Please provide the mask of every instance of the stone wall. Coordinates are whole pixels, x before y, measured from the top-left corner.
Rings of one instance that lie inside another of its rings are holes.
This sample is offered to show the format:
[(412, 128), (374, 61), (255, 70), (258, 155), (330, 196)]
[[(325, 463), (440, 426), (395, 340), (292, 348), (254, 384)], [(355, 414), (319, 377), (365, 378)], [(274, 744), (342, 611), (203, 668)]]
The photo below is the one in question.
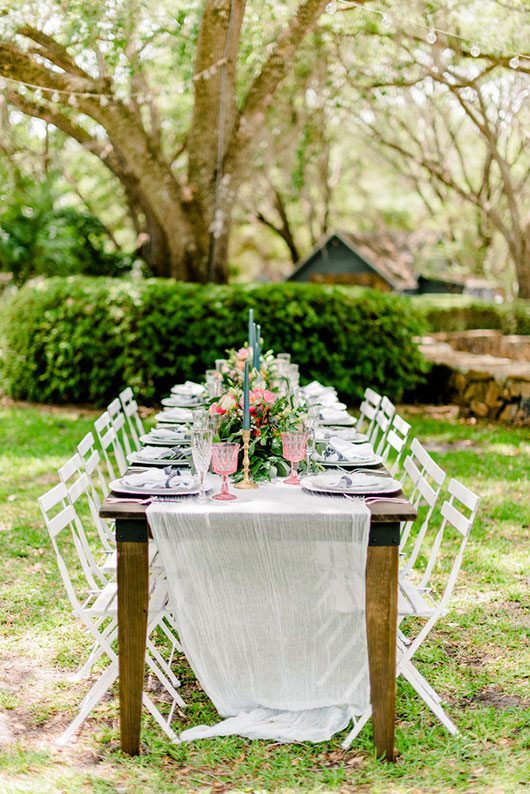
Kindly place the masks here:
[[(524, 425), (530, 425), (530, 337), (503, 337), (499, 332), (481, 331), (469, 331), (464, 333), (436, 334), (421, 340), (421, 349), (426, 359), (433, 363), (429, 386), (435, 393), (428, 396), (441, 402), (450, 401), (460, 406), (460, 414), (486, 418)], [(511, 354), (502, 356), (490, 354), (491, 350)]]

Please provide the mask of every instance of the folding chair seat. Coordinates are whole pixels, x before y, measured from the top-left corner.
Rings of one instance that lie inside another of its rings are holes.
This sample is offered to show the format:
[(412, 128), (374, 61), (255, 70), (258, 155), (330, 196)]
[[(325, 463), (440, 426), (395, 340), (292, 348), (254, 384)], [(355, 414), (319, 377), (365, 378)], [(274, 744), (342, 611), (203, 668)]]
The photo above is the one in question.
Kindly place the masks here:
[(360, 415), (357, 424), (357, 428), (359, 431), (364, 433), (370, 438), (372, 433), (375, 421), (375, 418), (379, 410), (382, 398), (377, 392), (370, 388), (366, 388), (363, 400), (360, 406)]
[(127, 462), (124, 453), (113, 426), (108, 411), (105, 411), (94, 423), (94, 427), (96, 434), (106, 465), (109, 479), (114, 480), (123, 475), (127, 468)]
[[(400, 627), (398, 631), (396, 676), (401, 675), (409, 682), (431, 711), (451, 734), (455, 735), (459, 732), (442, 707), (442, 699), (415, 666), (412, 659), (440, 618), (445, 614), (455, 586), (462, 563), (464, 553), (478, 510), (480, 498), (455, 479), (451, 479), (448, 488), (449, 498), (444, 501), (441, 508), (441, 524), (435, 536), (425, 563), (414, 568), (413, 573), (399, 582), (398, 617)], [(342, 744), (343, 749), (348, 748), (371, 716), (371, 706), (355, 723), (354, 727)], [(401, 624), (410, 617), (421, 620), (422, 625), (415, 635), (407, 636), (401, 629)]]
[(392, 477), (398, 472), (401, 459), (405, 449), (411, 428), (410, 424), (397, 414), (395, 414), (392, 419), (386, 438), (382, 438), (376, 450), (376, 454), (381, 455), (384, 462), (391, 465), (389, 470)]
[[(99, 659), (107, 658), (107, 665), (96, 680), (83, 700), (77, 715), (59, 739), (60, 745), (68, 742), (114, 683), (118, 675), (118, 660), (114, 647), (117, 635), (117, 609), (116, 584), (110, 581), (98, 588), (93, 588), (92, 579), (85, 577), (81, 585), (78, 572), (71, 572), (71, 548), (72, 542), (83, 573), (87, 570), (87, 562), (82, 560), (86, 549), (78, 541), (81, 533), (80, 522), (75, 507), (69, 500), (67, 486), (62, 482), (37, 499), (53, 546), (62, 580), (74, 614), (82, 621), (96, 646), (91, 655), (91, 666)], [(180, 683), (159, 651), (153, 644), (151, 635), (164, 621), (164, 605), (167, 593), (162, 583), (149, 595), (146, 664), (148, 669), (157, 679), (169, 697), (171, 704), (167, 715), (162, 714), (146, 692), (143, 696), (143, 704), (169, 738), (175, 740), (176, 736), (170, 725), (176, 708), (186, 706), (177, 691)]]
[(145, 432), (142, 421), (139, 414), (138, 404), (135, 399), (131, 387), (128, 387), (119, 394), (119, 398), (123, 409), (133, 447), (137, 451), (141, 445), (140, 438)]

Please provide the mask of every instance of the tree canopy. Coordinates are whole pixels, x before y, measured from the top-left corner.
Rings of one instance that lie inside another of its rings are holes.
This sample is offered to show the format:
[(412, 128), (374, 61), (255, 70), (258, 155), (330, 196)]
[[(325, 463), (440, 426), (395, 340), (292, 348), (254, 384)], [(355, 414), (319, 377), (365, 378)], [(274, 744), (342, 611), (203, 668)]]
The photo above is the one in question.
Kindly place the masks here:
[(154, 274), (199, 281), (226, 281), (232, 263), (243, 277), (271, 271), (275, 262), (296, 261), (323, 233), (333, 228), (364, 230), (431, 228), (446, 240), (447, 259), (458, 269), (493, 274), (513, 272), (522, 297), (530, 297), (530, 163), (527, 144), (530, 61), (523, 51), (530, 29), (528, 9), (523, 0), (467, 0), (463, 3), (389, 2), (326, 3), (321, 0), (292, 0), (283, 3), (224, 0), (182, 3), (165, 0), (73, 0), (66, 4), (57, 0), (10, 1), (0, 19), (0, 76), (4, 77), (0, 155), (8, 193), (15, 191), (15, 170), (35, 177), (49, 167), (61, 171), (63, 203), (100, 218), (109, 249), (122, 247), (143, 257)]

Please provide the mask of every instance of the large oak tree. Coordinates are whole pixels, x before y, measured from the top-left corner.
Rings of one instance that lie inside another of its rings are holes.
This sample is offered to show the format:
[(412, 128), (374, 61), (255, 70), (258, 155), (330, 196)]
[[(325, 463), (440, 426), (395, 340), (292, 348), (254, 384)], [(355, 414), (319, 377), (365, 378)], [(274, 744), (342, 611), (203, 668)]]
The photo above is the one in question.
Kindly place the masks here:
[[(249, 8), (244, 0), (205, 0), (200, 9), (176, 12), (173, 28), (155, 0), (125, 0), (110, 4), (76, 0), (68, 4), (44, 0), (26, 5), (29, 13), (39, 8), (38, 20), (16, 13), (10, 17), (11, 26), (0, 42), (0, 75), (7, 79), (6, 96), (10, 105), (31, 116), (46, 120), (101, 159), (123, 185), (133, 222), (144, 241), (142, 253), (155, 274), (188, 280), (224, 282), (227, 278), (227, 254), (233, 208), (254, 147), (263, 138), (266, 116), (280, 85), (292, 68), (299, 48), (325, 9), (326, 0), (301, 0), (298, 5), (286, 3), (273, 14), (273, 22), (267, 29), (260, 19), (261, 8)], [(177, 79), (173, 83), (170, 63), (153, 68), (164, 57), (157, 43), (164, 35), (177, 52), (182, 47), (182, 62), (194, 60), (185, 90)], [(170, 103), (156, 81), (165, 81), (164, 89), (181, 93), (181, 103)], [(244, 37), (246, 24), (261, 34)], [(17, 80), (36, 88), (22, 87)]]

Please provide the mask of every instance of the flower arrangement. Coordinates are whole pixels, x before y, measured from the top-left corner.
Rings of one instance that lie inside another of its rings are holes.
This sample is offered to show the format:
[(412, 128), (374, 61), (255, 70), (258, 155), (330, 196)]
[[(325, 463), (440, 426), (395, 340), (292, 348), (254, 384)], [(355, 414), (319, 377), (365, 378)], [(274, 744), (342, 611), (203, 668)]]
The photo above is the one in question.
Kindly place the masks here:
[(274, 352), (270, 350), (260, 356), (260, 370), (255, 369), (252, 364), (253, 354), (252, 348), (245, 346), (238, 349), (231, 349), (226, 352), (226, 363), (222, 371), (222, 385), (226, 388), (242, 385), (243, 379), (243, 375), (245, 362), (248, 358), (249, 364), (249, 374), (250, 384), (267, 388), (271, 386), (276, 374)]
[[(278, 475), (282, 476), (288, 474), (289, 468), (282, 455), (282, 446), (280, 436), (281, 431), (302, 428), (306, 415), (302, 408), (295, 406), (290, 395), (279, 396), (266, 387), (256, 386), (249, 391), (251, 425), (250, 430), (251, 434), (249, 447), (250, 469), (254, 480), (271, 479)], [(241, 439), (243, 416), (243, 390), (238, 386), (230, 386), (223, 395), (213, 400), (209, 407), (209, 414), (217, 420), (216, 440), (237, 441)], [(236, 479), (242, 477), (241, 466)]]

